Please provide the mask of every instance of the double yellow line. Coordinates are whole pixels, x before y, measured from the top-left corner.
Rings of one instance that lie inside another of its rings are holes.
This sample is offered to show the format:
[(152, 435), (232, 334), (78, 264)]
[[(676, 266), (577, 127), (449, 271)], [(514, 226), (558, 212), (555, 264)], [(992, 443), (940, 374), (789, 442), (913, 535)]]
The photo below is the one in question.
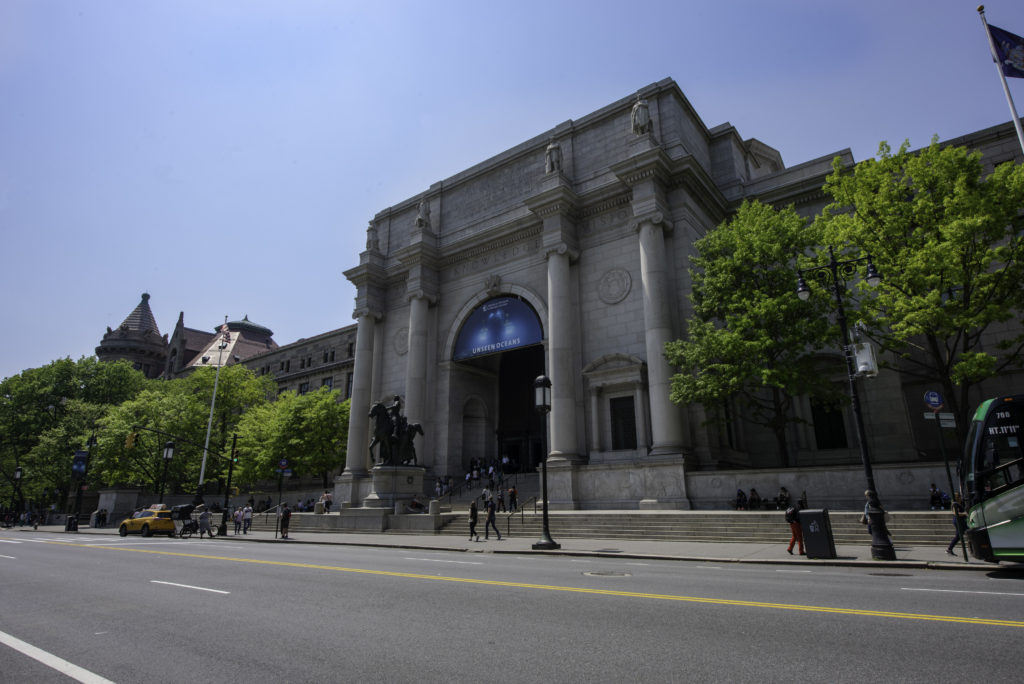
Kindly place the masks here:
[(128, 552), (284, 567), (289, 567), (368, 575), (488, 586), (618, 597), (707, 604), (751, 608), (760, 608), (874, 617), (1019, 628), (1024, 627), (1024, 621), (1020, 621), (924, 614), (754, 601), (611, 590), (443, 576), (354, 568), (306, 563), (253, 559), (190, 553), (109, 546), (97, 546), (67, 542), (45, 542), (71, 546)]

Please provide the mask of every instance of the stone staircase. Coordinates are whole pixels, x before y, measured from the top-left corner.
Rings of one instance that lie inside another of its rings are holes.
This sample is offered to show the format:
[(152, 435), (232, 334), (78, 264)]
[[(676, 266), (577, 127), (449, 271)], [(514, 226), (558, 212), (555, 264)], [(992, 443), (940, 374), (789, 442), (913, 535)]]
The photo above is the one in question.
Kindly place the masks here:
[[(551, 511), (549, 515), (549, 528), (553, 537), (711, 542), (784, 543), (791, 537), (782, 511), (758, 512), (714, 511)], [(953, 536), (952, 521), (949, 512), (907, 511), (890, 513), (889, 527), (894, 544), (913, 546), (926, 545), (946, 545)], [(860, 523), (861, 511), (828, 511), (835, 544), (862, 544), (869, 539), (865, 526)], [(498, 525), (503, 534), (540, 538), (543, 519), (539, 511), (535, 514), (531, 506), (527, 512), (512, 514), (498, 513)], [(440, 530), (440, 534), (468, 536), (468, 515), (459, 512)], [(482, 533), (485, 518), (481, 515), (477, 530)]]
[[(706, 542), (786, 543), (791, 535), (782, 511), (749, 512), (725, 511), (550, 511), (549, 526), (553, 538), (623, 539)], [(953, 534), (950, 513), (943, 511), (902, 511), (890, 513), (889, 527), (896, 545), (930, 546), (947, 545)], [(860, 524), (860, 511), (828, 511), (835, 544), (863, 544), (869, 540), (865, 526)], [(517, 514), (498, 513), (498, 525), (503, 534), (518, 537), (541, 538), (542, 520), (539, 505), (535, 514), (532, 504), (526, 510)], [(336, 512), (325, 518), (309, 513), (292, 515), (291, 533), (346, 533), (328, 524), (338, 517)], [(468, 536), (467, 504), (458, 506), (455, 513), (441, 513), (447, 520), (438, 534)], [(274, 532), (275, 518), (257, 514), (253, 520), (253, 529)], [(484, 518), (482, 509), (477, 532), (483, 532)], [(409, 534), (406, 529), (394, 533)]]

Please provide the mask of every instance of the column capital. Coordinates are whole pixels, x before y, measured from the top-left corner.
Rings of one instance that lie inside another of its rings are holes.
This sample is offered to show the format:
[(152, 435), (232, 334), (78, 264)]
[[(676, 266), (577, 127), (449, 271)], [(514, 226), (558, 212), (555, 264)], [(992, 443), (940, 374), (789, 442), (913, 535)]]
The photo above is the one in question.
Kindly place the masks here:
[(634, 231), (639, 231), (641, 227), (644, 223), (649, 223), (655, 226), (661, 226), (667, 232), (671, 232), (673, 228), (672, 222), (667, 220), (663, 212), (659, 211), (651, 211), (635, 217), (631, 225)]
[(360, 307), (353, 311), (352, 317), (356, 319), (367, 317), (372, 319), (376, 322), (383, 320), (384, 316), (382, 312), (368, 307)]
[(439, 299), (437, 293), (429, 293), (423, 289), (415, 289), (407, 292), (407, 299), (409, 302), (420, 299), (426, 300), (428, 306), (436, 305)]
[(544, 245), (543, 252), (545, 259), (546, 259), (552, 256), (568, 256), (570, 262), (576, 261), (579, 256), (579, 251), (570, 247), (564, 243), (556, 243), (558, 244)]

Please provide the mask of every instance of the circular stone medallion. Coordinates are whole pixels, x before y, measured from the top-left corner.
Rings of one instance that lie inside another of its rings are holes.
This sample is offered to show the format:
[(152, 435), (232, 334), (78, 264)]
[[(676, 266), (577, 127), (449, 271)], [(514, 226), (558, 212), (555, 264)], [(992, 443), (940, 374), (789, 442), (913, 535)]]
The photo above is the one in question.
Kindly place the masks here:
[(629, 293), (631, 289), (631, 276), (627, 270), (619, 268), (614, 268), (605, 273), (602, 277), (598, 285), (598, 295), (602, 302), (609, 305), (621, 302)]

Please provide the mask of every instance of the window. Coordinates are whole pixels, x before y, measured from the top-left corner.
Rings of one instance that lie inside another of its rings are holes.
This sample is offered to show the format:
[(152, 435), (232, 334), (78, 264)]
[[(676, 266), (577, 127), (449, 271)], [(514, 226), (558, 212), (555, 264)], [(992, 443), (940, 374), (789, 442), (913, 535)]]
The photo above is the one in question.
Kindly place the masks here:
[(637, 448), (637, 438), (634, 400), (633, 396), (609, 398), (611, 438), (611, 444), (612, 450), (628, 450)]
[(329, 352), (325, 351), (323, 353), (323, 363), (327, 363), (328, 361), (328, 353)]
[(322, 379), (321, 383), (321, 387), (326, 387), (329, 389), (333, 388), (333, 377), (327, 377)]
[(817, 449), (830, 449), (847, 448), (848, 446), (843, 413), (841, 408), (812, 401), (811, 408), (816, 443)]
[(309, 381), (300, 383), (298, 390), (298, 394), (301, 395), (308, 393), (309, 389)]
[(347, 352), (348, 358), (353, 358), (354, 354), (354, 346), (351, 342), (347, 346)]
[(334, 362), (335, 360), (335, 351), (332, 349), (330, 352), (329, 358), (330, 362)]
[(285, 362), (283, 361), (280, 362), (279, 371), (284, 371), (285, 369)]
[(287, 360), (284, 365), (284, 370), (287, 372), (291, 371), (290, 370), (290, 360)]
[(300, 359), (300, 369), (304, 369), (305, 367), (305, 359)]
[(353, 373), (347, 373), (346, 382), (346, 389), (345, 398), (350, 398), (352, 395)]

